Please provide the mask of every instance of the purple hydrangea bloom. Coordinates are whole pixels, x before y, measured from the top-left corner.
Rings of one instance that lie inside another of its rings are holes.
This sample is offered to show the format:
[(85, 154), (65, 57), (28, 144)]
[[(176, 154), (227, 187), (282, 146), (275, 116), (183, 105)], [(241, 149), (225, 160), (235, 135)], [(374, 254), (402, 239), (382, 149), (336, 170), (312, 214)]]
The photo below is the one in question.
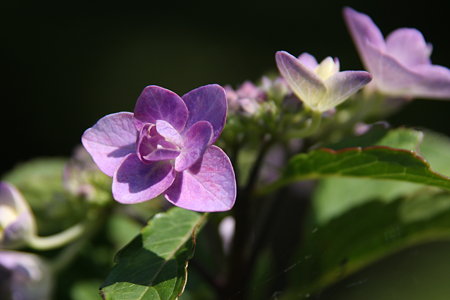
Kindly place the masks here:
[(12, 251), (0, 251), (0, 295), (1, 299), (21, 300), (46, 300), (50, 299), (52, 282), (49, 267), (38, 256), (31, 254)]
[(166, 89), (156, 86), (147, 86), (138, 99), (133, 113), (121, 112), (105, 116), (83, 134), (82, 143), (101, 171), (113, 178), (112, 190), (114, 198), (121, 203), (130, 204), (147, 201), (163, 193), (168, 201), (177, 206), (196, 211), (228, 211), (234, 204), (236, 196), (236, 185), (234, 173), (230, 160), (219, 147), (212, 145), (220, 135), (225, 123), (227, 110), (227, 103), (224, 89), (217, 85), (206, 85), (193, 90), (181, 97)]
[(307, 53), (303, 53), (297, 58), (284, 51), (278, 51), (276, 54), (276, 61), (278, 69), (294, 93), (303, 101), (304, 105), (313, 110), (321, 113), (332, 109), (347, 99), (365, 85), (371, 80), (370, 74), (364, 71), (340, 71), (339, 59), (326, 58), (319, 64), (313, 56)]
[(344, 8), (344, 17), (363, 62), (368, 70), (373, 75), (375, 87), (383, 93), (394, 96), (436, 98), (450, 98), (450, 70), (442, 66), (432, 65), (429, 57), (432, 51), (431, 45), (426, 43), (423, 36), (418, 30), (411, 28), (401, 28), (394, 31), (384, 39), (380, 31), (369, 16), (358, 12), (350, 8)]
[(34, 234), (35, 230), (35, 225), (33, 216), (27, 203), (19, 191), (15, 187), (8, 183), (4, 182), (0, 182), (0, 247), (5, 248), (15, 248), (20, 246), (27, 240), (30, 235)]

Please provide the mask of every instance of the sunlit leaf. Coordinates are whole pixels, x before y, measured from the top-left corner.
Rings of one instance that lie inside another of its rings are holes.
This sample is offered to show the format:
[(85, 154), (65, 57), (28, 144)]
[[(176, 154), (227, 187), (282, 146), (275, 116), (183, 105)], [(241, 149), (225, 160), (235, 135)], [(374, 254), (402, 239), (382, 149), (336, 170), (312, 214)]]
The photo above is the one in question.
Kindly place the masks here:
[(198, 230), (206, 218), (206, 214), (201, 214), (179, 208), (173, 208), (166, 212), (155, 215), (137, 237), (118, 253), (115, 265), (100, 289), (104, 299), (136, 300), (151, 299), (174, 299), (182, 293), (187, 279), (187, 264), (194, 251), (195, 237)]
[[(371, 200), (377, 200), (388, 202), (395, 200), (404, 195), (412, 195), (425, 187), (422, 185), (413, 183), (387, 180), (378, 180), (363, 178), (347, 178), (335, 177), (321, 180), (316, 190), (313, 200), (314, 211), (318, 222), (322, 223), (326, 222), (351, 208)], [(446, 175), (450, 174), (450, 140), (446, 137), (432, 132), (426, 131), (422, 139), (420, 132), (412, 130), (401, 129), (391, 131), (376, 143), (388, 146), (393, 146), (405, 149), (417, 149), (420, 154), (430, 163), (433, 169), (441, 172)]]

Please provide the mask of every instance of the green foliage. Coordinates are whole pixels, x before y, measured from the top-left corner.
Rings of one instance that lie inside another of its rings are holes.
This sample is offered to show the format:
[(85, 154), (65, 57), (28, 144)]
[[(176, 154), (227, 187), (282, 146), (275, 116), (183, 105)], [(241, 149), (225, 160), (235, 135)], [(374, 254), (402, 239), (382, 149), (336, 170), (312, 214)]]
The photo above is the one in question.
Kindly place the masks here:
[(187, 262), (193, 256), (196, 235), (206, 218), (206, 214), (201, 214), (179, 208), (173, 208), (166, 212), (155, 215), (137, 237), (118, 253), (115, 265), (102, 286), (101, 291), (104, 299), (134, 300), (139, 299), (174, 299), (182, 293), (187, 279)]
[[(303, 297), (312, 292), (320, 290), (373, 263), (389, 255), (402, 249), (427, 242), (450, 239), (450, 192), (433, 187), (406, 182), (353, 178), (338, 178), (326, 178), (319, 183), (313, 199), (313, 206), (304, 232), (303, 245), (296, 257), (302, 268), (290, 277), (296, 285), (285, 294), (286, 299), (294, 295)], [(404, 139), (408, 134), (394, 130), (385, 135), (385, 145), (402, 144), (406, 149), (415, 148), (434, 167), (445, 174), (449, 174), (450, 154), (444, 149), (449, 149), (450, 141), (443, 136), (430, 132), (426, 132), (421, 143), (414, 144), (413, 134), (409, 134), (410, 138)], [(305, 257), (311, 257), (306, 261)]]
[[(354, 138), (335, 145), (330, 148), (323, 148), (295, 155), (289, 162), (283, 175), (277, 182), (262, 190), (266, 192), (295, 181), (313, 179), (320, 179), (328, 177), (349, 177), (396, 180), (434, 186), (450, 190), (450, 179), (431, 170), (428, 162), (411, 148), (415, 149), (421, 138), (421, 133), (402, 129), (375, 135), (376, 139), (371, 140), (366, 137)], [(354, 144), (358, 144), (360, 139), (366, 147), (355, 147)], [(399, 149), (394, 147), (403, 147), (407, 149)], [(367, 134), (372, 137), (373, 132)]]
[(40, 158), (19, 165), (6, 175), (2, 179), (15, 185), (23, 195), (26, 200), (30, 205), (35, 215), (40, 234), (45, 235), (55, 233), (72, 225), (82, 219), (86, 212), (86, 203), (75, 197), (65, 190), (63, 183), (63, 171), (67, 160), (60, 158)]
[[(372, 263), (400, 250), (411, 246), (433, 241), (450, 239), (450, 192), (434, 191), (412, 197), (401, 198), (386, 204), (379, 201), (371, 201), (352, 209), (346, 211), (338, 217), (323, 225), (318, 225), (312, 219), (305, 231), (304, 244), (296, 259), (301, 262), (301, 268), (292, 274), (292, 289), (286, 295), (304, 295), (317, 291), (338, 281)], [(311, 258), (306, 260), (305, 256)]]
[[(313, 202), (315, 215), (319, 223), (323, 223), (338, 215), (346, 210), (371, 200), (378, 200), (386, 202), (392, 201), (402, 196), (412, 195), (425, 188), (422, 185), (406, 182), (383, 180), (377, 180), (361, 178), (329, 178), (321, 180), (313, 198)], [(450, 149), (450, 141), (445, 137), (432, 132), (425, 132), (423, 139), (419, 132), (411, 130), (399, 129), (385, 133), (384, 138), (378, 141), (377, 144), (409, 150), (415, 149), (429, 162), (433, 169), (441, 172), (446, 175), (450, 175), (450, 154), (447, 149)], [(416, 138), (413, 137), (416, 132)]]

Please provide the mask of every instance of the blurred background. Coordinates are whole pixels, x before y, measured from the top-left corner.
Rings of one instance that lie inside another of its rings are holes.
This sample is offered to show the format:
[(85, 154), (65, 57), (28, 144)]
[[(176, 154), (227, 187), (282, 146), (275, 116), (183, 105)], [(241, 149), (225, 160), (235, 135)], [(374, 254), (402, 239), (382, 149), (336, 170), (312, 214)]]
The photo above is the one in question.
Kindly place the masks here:
[[(258, 80), (263, 73), (275, 71), (274, 53), (280, 49), (296, 54), (306, 51), (321, 59), (327, 56), (340, 57), (342, 69), (361, 69), (361, 63), (343, 21), (341, 14), (342, 7), (347, 5), (370, 15), (385, 34), (399, 27), (417, 27), (434, 47), (432, 59), (435, 64), (450, 66), (450, 41), (448, 37), (450, 22), (447, 18), (450, 4), (431, 1), (405, 4), (394, 1), (298, 1), (252, 2), (227, 1), (194, 6), (190, 3), (158, 5), (152, 3), (138, 4), (79, 5), (18, 1), (5, 6), (1, 20), (3, 75), (1, 126), (5, 129), (1, 174), (19, 162), (37, 156), (69, 155), (85, 130), (106, 114), (121, 111), (132, 111), (137, 98), (145, 85), (156, 84), (182, 94), (203, 84), (212, 83), (237, 85), (246, 80)], [(450, 134), (447, 118), (450, 102), (416, 100), (394, 119), (396, 124), (430, 127)]]
[[(144, 87), (151, 84), (163, 86), (181, 95), (198, 86), (210, 83), (238, 85), (247, 79), (257, 81), (264, 73), (275, 72), (274, 52), (282, 49), (296, 55), (306, 51), (321, 59), (327, 56), (339, 57), (342, 69), (361, 69), (362, 65), (342, 19), (342, 7), (350, 6), (371, 16), (385, 35), (399, 27), (416, 27), (434, 47), (432, 58), (433, 63), (450, 67), (449, 18), (450, 2), (428, 1), (408, 2), (380, 0), (376, 1), (296, 1), (246, 1), (209, 2), (195, 6), (191, 2), (159, 4), (148, 2), (139, 4), (130, 2), (82, 5), (69, 2), (50, 3), (18, 1), (3, 5), (1, 23), (3, 74), (1, 126), (2, 130), (2, 159), (0, 173), (4, 174), (16, 164), (38, 156), (68, 156), (79, 142), (82, 133), (104, 115), (119, 111), (132, 111), (137, 98)], [(448, 120), (450, 102), (416, 100), (391, 119), (392, 124), (429, 128), (450, 135)], [(375, 287), (372, 282), (383, 279), (393, 264), (411, 264), (418, 260), (412, 251), (407, 263), (401, 259), (385, 262), (385, 268), (375, 269), (352, 282), (364, 282), (356, 287)], [(434, 257), (435, 267), (442, 266), (441, 261), (449, 262), (448, 244), (443, 243), (416, 250), (428, 257), (430, 253), (440, 253)], [(419, 276), (433, 277), (433, 263), (427, 262), (428, 273), (415, 272), (415, 280), (405, 284), (428, 283)], [(407, 299), (402, 297), (378, 295), (377, 299)], [(446, 277), (450, 279), (450, 272), (447, 267)], [(347, 290), (345, 283), (341, 288)]]

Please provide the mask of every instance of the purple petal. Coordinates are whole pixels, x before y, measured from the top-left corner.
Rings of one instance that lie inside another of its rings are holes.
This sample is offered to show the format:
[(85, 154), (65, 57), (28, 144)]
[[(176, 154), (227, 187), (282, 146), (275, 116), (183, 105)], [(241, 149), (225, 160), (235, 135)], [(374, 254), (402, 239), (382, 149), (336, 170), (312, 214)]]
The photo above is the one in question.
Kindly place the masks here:
[(341, 103), (347, 99), (353, 94), (355, 93), (365, 85), (371, 81), (372, 77), (368, 72), (362, 71), (342, 71), (344, 72), (339, 72), (330, 77), (325, 83), (327, 87), (328, 93), (332, 96), (333, 102), (329, 103), (330, 107), (324, 110), (327, 110), (336, 106)]
[(432, 49), (431, 45), (426, 43), (422, 34), (418, 30), (410, 28), (402, 28), (394, 31), (386, 38), (386, 52), (395, 58), (401, 63), (406, 66), (412, 66), (420, 64), (430, 64), (430, 59), (429, 59)]
[(206, 121), (199, 121), (189, 128), (189, 130), (183, 135), (184, 143), (182, 150), (180, 154), (175, 161), (175, 170), (179, 172), (183, 171), (189, 168), (201, 158), (205, 151), (212, 137), (213, 129), (212, 125)]
[(304, 52), (298, 57), (298, 61), (302, 64), (311, 69), (315, 69), (318, 65), (318, 63), (314, 56), (306, 52)]
[[(276, 60), (278, 68), (280, 72), (296, 95), (303, 101), (307, 101), (310, 99), (319, 99), (326, 93), (326, 89), (321, 79), (312, 70), (300, 63), (298, 59), (284, 51), (278, 51), (276, 54)], [(307, 103), (310, 105), (316, 105), (312, 103)]]
[(161, 120), (157, 120), (156, 125), (156, 129), (159, 135), (163, 137), (168, 141), (178, 146), (182, 146), (182, 138), (178, 131), (169, 123), (165, 121)]
[(446, 99), (450, 98), (450, 70), (446, 67), (435, 65), (422, 65), (414, 68), (414, 71), (422, 76), (420, 84), (416, 83), (412, 87), (415, 96), (429, 98), (442, 99)]
[(158, 142), (163, 139), (160, 135), (154, 134), (151, 133), (155, 132), (155, 127), (153, 124), (147, 123), (142, 126), (139, 136), (137, 144), (137, 150), (136, 152), (138, 156), (143, 161), (143, 157), (151, 153), (157, 149)]
[(189, 113), (189, 118), (186, 124), (185, 130), (187, 130), (198, 121), (207, 121), (213, 126), (213, 137), (210, 143), (214, 143), (219, 136), (224, 126), (227, 112), (227, 104), (226, 95), (224, 89), (218, 85), (213, 84), (200, 87), (189, 92), (182, 97), (188, 107)]
[(155, 162), (146, 164), (140, 161), (136, 154), (129, 154), (119, 167), (113, 177), (112, 191), (114, 198), (119, 202), (126, 204), (130, 204), (137, 203), (153, 199), (165, 191), (173, 182), (175, 177), (172, 165), (168, 161), (162, 162)]
[(13, 207), (17, 210), (19, 204), (25, 202), (25, 201), (21, 195), (17, 190), (15, 187), (8, 183), (4, 182), (0, 182), (0, 205)]
[(30, 300), (34, 299), (47, 300), (51, 298), (51, 294), (53, 283), (50, 267), (38, 256), (30, 253), (25, 253), (13, 251), (7, 251), (1, 250), (0, 255), (1, 284), (0, 287), (1, 299), (22, 300)]
[(157, 119), (166, 121), (179, 131), (184, 129), (188, 115), (188, 110), (184, 102), (178, 95), (171, 91), (157, 86), (147, 86), (140, 95), (137, 101), (134, 112), (134, 116), (138, 122), (135, 123), (139, 129), (142, 127), (142, 123), (149, 123), (156, 124)]
[(151, 161), (155, 161), (170, 160), (176, 158), (180, 155), (180, 151), (179, 150), (171, 149), (156, 149), (156, 150), (143, 157), (145, 161), (149, 162)]
[(351, 8), (347, 7), (343, 11), (344, 17), (350, 32), (360, 54), (366, 66), (369, 70), (373, 62), (369, 52), (367, 54), (366, 47), (369, 43), (373, 47), (377, 48), (384, 51), (385, 47), (384, 39), (380, 31), (369, 16), (358, 12)]
[(35, 229), (34, 219), (30, 209), (26, 201), (18, 190), (11, 184), (4, 182), (0, 182), (0, 223), (4, 233), (0, 237), (0, 246), (4, 248), (14, 248), (20, 246), (28, 237), (28, 235), (34, 233)]
[(86, 130), (82, 137), (82, 144), (90, 154), (100, 170), (109, 176), (112, 176), (124, 157), (131, 153), (135, 152), (136, 148), (136, 144), (137, 132), (133, 122), (133, 114), (128, 112), (122, 112), (108, 115), (99, 120), (94, 126)]
[(177, 178), (171, 187), (166, 191), (165, 195), (166, 199), (175, 205), (184, 208), (196, 211), (208, 212), (229, 210), (233, 207), (236, 196), (236, 183), (233, 168), (229, 159), (225, 153), (219, 148), (215, 146), (210, 146), (205, 152), (203, 159), (188, 170), (177, 174)]
[(450, 70), (444, 67), (433, 65), (428, 65), (416, 66), (409, 69), (402, 65), (394, 58), (372, 47), (367, 47), (367, 50), (370, 54), (377, 62), (370, 71), (373, 75), (374, 81), (380, 90), (388, 94), (395, 96), (403, 96), (433, 98), (450, 98)]

